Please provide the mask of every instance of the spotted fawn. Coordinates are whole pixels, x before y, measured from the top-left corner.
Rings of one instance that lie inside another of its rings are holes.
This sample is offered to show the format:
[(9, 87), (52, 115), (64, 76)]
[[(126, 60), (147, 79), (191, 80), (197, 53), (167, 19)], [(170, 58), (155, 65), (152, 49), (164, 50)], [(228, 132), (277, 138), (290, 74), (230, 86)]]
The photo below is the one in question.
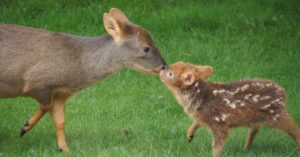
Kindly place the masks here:
[(194, 135), (196, 131), (200, 126), (204, 126), (210, 129), (213, 135), (213, 140), (212, 144), (213, 148), (213, 157), (220, 157), (225, 142), (231, 128), (236, 127), (245, 127), (249, 128), (249, 135), (244, 148), (246, 149), (250, 147), (259, 129), (263, 124), (286, 132), (295, 140), (300, 148), (300, 134), (297, 130), (297, 128), (291, 117), (285, 108), (286, 100), (284, 89), (272, 81), (268, 80), (253, 79), (221, 84), (222, 83), (213, 83), (207, 82), (208, 77), (212, 74), (213, 69), (209, 66), (199, 66), (181, 62), (177, 62), (167, 69), (160, 72), (160, 77), (162, 81), (175, 95), (178, 101), (183, 106), (184, 110), (193, 120), (192, 125), (188, 128), (187, 135), (190, 143), (193, 139)]

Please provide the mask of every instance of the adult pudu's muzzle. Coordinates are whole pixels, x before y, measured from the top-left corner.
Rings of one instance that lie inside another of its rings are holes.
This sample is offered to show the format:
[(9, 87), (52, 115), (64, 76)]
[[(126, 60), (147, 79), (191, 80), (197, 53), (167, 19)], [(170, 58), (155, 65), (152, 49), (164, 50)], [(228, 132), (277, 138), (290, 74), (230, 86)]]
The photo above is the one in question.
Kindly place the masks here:
[(160, 63), (159, 65), (151, 69), (151, 72), (156, 75), (160, 73), (160, 71), (167, 69), (168, 66), (163, 58), (159, 55), (159, 59)]
[(156, 68), (150, 70), (155, 74), (159, 74), (160, 71), (166, 69), (167, 67), (167, 65), (161, 65)]
[(161, 72), (160, 71), (167, 69), (168, 66), (164, 63), (165, 64), (161, 64), (152, 68), (148, 68), (150, 69), (137, 65), (134, 66), (134, 69), (143, 73), (149, 74), (152, 75), (157, 75)]

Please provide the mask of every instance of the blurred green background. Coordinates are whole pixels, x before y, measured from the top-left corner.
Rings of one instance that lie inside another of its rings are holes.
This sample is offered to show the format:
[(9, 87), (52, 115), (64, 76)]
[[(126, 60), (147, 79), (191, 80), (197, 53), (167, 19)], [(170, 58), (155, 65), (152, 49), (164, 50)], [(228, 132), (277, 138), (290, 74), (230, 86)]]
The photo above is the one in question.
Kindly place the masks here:
[[(0, 0), (0, 23), (16, 24), (85, 36), (98, 36), (105, 33), (102, 21), (102, 15), (113, 7), (117, 7), (124, 11), (130, 20), (146, 28), (152, 35), (162, 54), (169, 64), (180, 60), (197, 64), (207, 64), (214, 67), (214, 73), (210, 80), (224, 82), (255, 77), (273, 79), (286, 89), (288, 97), (287, 109), (300, 127), (300, 0), (186, 0), (182, 1), (170, 0), (133, 0), (129, 1), (123, 0), (42, 0)], [(192, 121), (186, 115), (176, 101), (173, 96), (157, 77), (149, 76), (131, 70), (125, 69), (90, 87), (73, 96), (66, 104), (66, 130), (69, 146), (72, 151), (71, 156), (145, 157), (174, 157), (211, 156), (211, 136), (207, 129), (199, 129), (193, 142), (189, 144), (186, 138), (186, 130)], [(43, 118), (31, 132), (20, 140), (19, 131), (23, 123), (39, 108), (34, 100), (28, 98), (0, 99), (0, 157), (13, 156), (31, 157), (40, 156), (65, 156), (57, 150), (55, 135), (55, 129), (48, 115)], [(263, 129), (258, 135), (251, 150), (245, 151), (241, 150), (247, 135), (246, 128), (233, 129), (223, 152), (224, 157), (236, 156), (241, 157), (299, 157), (300, 153), (292, 139), (286, 134), (273, 129)]]

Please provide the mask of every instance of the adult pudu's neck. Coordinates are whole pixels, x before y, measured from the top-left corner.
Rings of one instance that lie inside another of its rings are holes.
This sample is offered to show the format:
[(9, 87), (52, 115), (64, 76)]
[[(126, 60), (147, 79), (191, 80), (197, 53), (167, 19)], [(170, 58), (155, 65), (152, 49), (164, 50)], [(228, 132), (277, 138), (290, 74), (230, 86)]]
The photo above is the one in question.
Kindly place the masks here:
[(83, 45), (83, 50), (81, 56), (81, 61), (89, 82), (94, 82), (103, 79), (110, 74), (120, 69), (125, 66), (125, 62), (121, 55), (120, 55), (118, 50), (120, 46), (116, 43), (112, 37), (108, 35), (104, 35), (104, 36), (92, 38), (81, 38), (80, 41)]

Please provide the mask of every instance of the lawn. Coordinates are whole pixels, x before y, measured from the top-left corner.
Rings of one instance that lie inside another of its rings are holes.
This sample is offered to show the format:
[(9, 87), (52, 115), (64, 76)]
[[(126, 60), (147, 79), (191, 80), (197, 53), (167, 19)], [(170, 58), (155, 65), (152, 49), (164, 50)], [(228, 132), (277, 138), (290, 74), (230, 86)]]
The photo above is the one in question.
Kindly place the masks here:
[[(128, 1), (108, 0), (88, 1), (76, 0), (0, 0), (0, 23), (10, 23), (85, 36), (98, 36), (105, 33), (102, 21), (102, 15), (112, 7), (117, 7), (124, 11), (131, 20), (150, 31), (165, 60), (170, 64), (180, 60), (198, 64), (207, 64), (214, 67), (214, 73), (210, 80), (223, 82), (255, 77), (275, 80), (286, 89), (288, 97), (287, 108), (300, 128), (300, 0), (199, 0), (192, 1), (160, 0)], [(127, 69), (123, 69), (105, 80), (89, 87), (74, 95), (66, 104), (66, 131), (68, 143), (72, 153), (68, 156), (89, 157), (101, 157), (105, 156), (114, 157), (191, 157), (196, 156), (206, 157), (211, 155), (211, 136), (207, 129), (199, 129), (193, 142), (189, 144), (186, 138), (186, 130), (192, 121), (187, 117), (170, 92), (160, 81), (158, 77), (150, 76)], [(57, 150), (55, 135), (55, 129), (48, 115), (43, 118), (33, 130), (20, 139), (19, 132), (22, 125), (38, 108), (37, 102), (28, 98), (0, 99), (0, 157), (65, 156)], [(300, 151), (296, 149), (296, 144), (288, 135), (274, 129), (264, 128), (258, 135), (252, 148), (247, 151), (241, 150), (246, 139), (247, 132), (245, 128), (232, 129), (232, 131), (223, 152), (223, 157), (300, 157)]]

